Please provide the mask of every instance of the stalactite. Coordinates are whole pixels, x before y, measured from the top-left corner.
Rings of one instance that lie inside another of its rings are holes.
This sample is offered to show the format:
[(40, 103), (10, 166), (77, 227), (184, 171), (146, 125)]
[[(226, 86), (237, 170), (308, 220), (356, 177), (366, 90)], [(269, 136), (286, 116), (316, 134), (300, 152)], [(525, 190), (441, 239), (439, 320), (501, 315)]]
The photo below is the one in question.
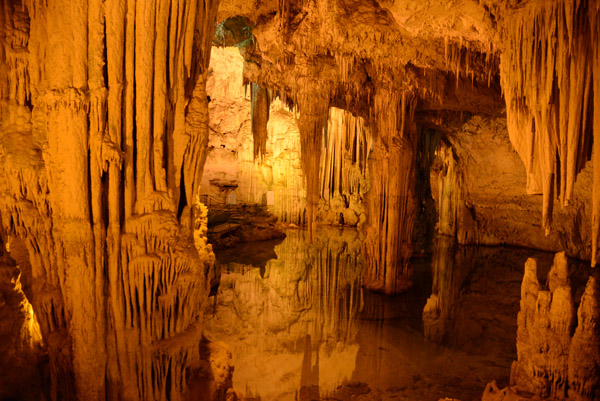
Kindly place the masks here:
[[(196, 198), (206, 152), (208, 115), (205, 82), (217, 8), (217, 0), (180, 1), (90, 0), (81, 4), (63, 0), (48, 3), (28, 1), (24, 7), (5, 0), (0, 3), (2, 23), (0, 71), (10, 64), (26, 66), (10, 69), (23, 76), (1, 75), (0, 84), (2, 123), (0, 127), (0, 153), (15, 155), (4, 161), (0, 179), (0, 191), (4, 199), (1, 215), (3, 229), (23, 239), (28, 247), (34, 280), (33, 305), (50, 355), (51, 399), (122, 400), (181, 400), (186, 390), (186, 374), (200, 368), (201, 317), (207, 291), (205, 271), (214, 259), (206, 238), (206, 211)], [(11, 23), (22, 23), (17, 34), (10, 33)]]
[(591, 56), (591, 62), (593, 78), (594, 108), (593, 131), (593, 163), (594, 171), (593, 192), (592, 237), (592, 266), (596, 266), (598, 259), (598, 248), (600, 240), (600, 3), (596, 3), (590, 5), (589, 15), (591, 38), (591, 45), (593, 49), (593, 53)]
[(252, 82), (251, 99), (251, 110), (252, 130), (254, 141), (254, 159), (260, 161), (264, 158), (266, 151), (266, 144), (268, 137), (267, 125), (269, 118), (270, 103), (267, 89), (262, 87), (258, 84)]
[(459, 86), (461, 73), (473, 81), (485, 82), (489, 88), (494, 75), (498, 72), (499, 56), (498, 49), (494, 49), (493, 43), (484, 44), (465, 41), (461, 37), (458, 44), (454, 42), (450, 42), (448, 37), (444, 37), (444, 51), (446, 67), (449, 71), (454, 73), (456, 80), (456, 85)]
[(365, 285), (369, 288), (381, 290), (389, 294), (403, 291), (411, 287), (409, 260), (412, 251), (411, 239), (416, 207), (416, 201), (414, 192), (416, 139), (416, 129), (413, 117), (416, 104), (416, 99), (411, 92), (381, 86), (376, 91), (372, 113), (372, 126), (375, 136), (373, 153), (368, 170), (377, 173), (372, 175), (372, 182), (367, 197), (367, 214), (368, 218), (365, 242), (365, 255), (367, 262), (365, 273)]
[(320, 196), (319, 195), (320, 186), (319, 180), (321, 153), (323, 145), (323, 129), (327, 119), (327, 115), (329, 108), (329, 94), (325, 87), (317, 87), (318, 83), (307, 79), (299, 83), (300, 87), (303, 88), (298, 97), (297, 103), (300, 110), (300, 115), (298, 121), (298, 125), (301, 137), (301, 156), (302, 168), (306, 183), (307, 205), (307, 216), (306, 220), (308, 227), (311, 239), (314, 238), (316, 227), (316, 210)]
[(325, 133), (324, 148), (320, 163), (320, 195), (323, 199), (328, 200), (341, 195), (351, 195), (356, 194), (361, 195), (362, 182), (367, 178), (367, 159), (372, 146), (372, 139), (370, 131), (363, 118), (354, 116), (348, 111), (331, 107), (329, 111), (327, 126)]
[[(504, 41), (501, 64), (501, 80), (506, 102), (509, 134), (525, 165), (528, 175), (528, 192), (534, 193), (540, 190), (543, 194), (543, 225), (548, 235), (552, 222), (553, 199), (558, 198), (562, 206), (568, 206), (573, 194), (576, 177), (591, 155), (592, 133), (598, 131), (598, 119), (592, 123), (589, 117), (593, 106), (595, 116), (599, 114), (600, 101), (591, 99), (591, 87), (598, 79), (592, 70), (597, 69), (597, 27), (596, 3), (567, 0), (562, 0), (550, 3), (531, 2), (507, 19), (503, 37)], [(598, 219), (592, 219), (593, 230), (598, 231)], [(593, 239), (593, 253), (597, 246), (597, 234)], [(591, 264), (597, 263), (594, 256)]]

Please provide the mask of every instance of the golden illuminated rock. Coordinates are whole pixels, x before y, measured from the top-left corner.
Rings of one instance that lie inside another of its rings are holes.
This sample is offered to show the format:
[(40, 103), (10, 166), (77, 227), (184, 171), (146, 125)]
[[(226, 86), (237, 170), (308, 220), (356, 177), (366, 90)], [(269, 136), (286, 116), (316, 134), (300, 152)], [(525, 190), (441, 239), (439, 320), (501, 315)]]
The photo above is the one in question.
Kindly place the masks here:
[[(19, 300), (27, 294), (36, 318), (15, 311), (20, 323), (38, 320), (48, 363), (46, 396), (52, 400), (173, 400), (238, 397), (228, 390), (232, 372), (227, 349), (202, 342), (211, 268), (215, 260), (208, 238), (209, 214), (234, 205), (276, 216), (283, 223), (307, 226), (313, 242), (318, 224), (356, 226), (364, 233), (362, 286), (389, 294), (407, 291), (414, 285), (410, 257), (427, 255), (434, 230), (463, 244), (524, 246), (559, 253), (544, 287), (538, 281), (533, 260), (526, 263), (512, 384), (539, 397), (594, 399), (598, 380), (597, 283), (592, 276), (581, 302), (570, 286), (567, 255), (597, 264), (600, 235), (600, 1), (587, 0), (0, 0), (0, 240), (16, 244), (10, 254), (22, 272), (23, 293), (12, 287), (7, 293)], [(435, 258), (433, 291), (423, 310), (426, 337), (439, 342), (454, 314), (451, 304), (460, 294), (448, 284), (457, 272), (442, 270), (452, 255), (442, 246)], [(276, 217), (266, 223), (257, 219), (246, 239), (264, 239)], [(515, 397), (490, 385), (486, 397)], [(313, 384), (309, 379), (302, 397), (310, 398)], [(23, 333), (10, 329), (17, 342)]]
[(19, 237), (27, 246), (32, 272), (32, 302), (49, 355), (50, 398), (54, 400), (182, 400), (188, 373), (199, 366), (203, 307), (209, 289), (204, 275), (212, 260), (211, 248), (206, 243), (206, 211), (196, 199), (206, 151), (208, 115), (205, 85), (216, 13), (216, 1), (92, 1), (2, 2), (2, 71), (13, 71), (1, 75), (0, 194), (3, 231)]
[(518, 393), (535, 395), (544, 399), (593, 400), (598, 398), (598, 369), (600, 362), (598, 347), (598, 290), (595, 276), (589, 278), (578, 308), (576, 321), (574, 303), (568, 278), (568, 262), (563, 254), (557, 254), (548, 276), (549, 289), (544, 291), (538, 282), (536, 260), (527, 259), (521, 290), (520, 310), (518, 315), (517, 348), (518, 360), (514, 361), (511, 370), (511, 383), (508, 388), (501, 390), (493, 383), (488, 384), (483, 396), (484, 401), (504, 401), (524, 399)]

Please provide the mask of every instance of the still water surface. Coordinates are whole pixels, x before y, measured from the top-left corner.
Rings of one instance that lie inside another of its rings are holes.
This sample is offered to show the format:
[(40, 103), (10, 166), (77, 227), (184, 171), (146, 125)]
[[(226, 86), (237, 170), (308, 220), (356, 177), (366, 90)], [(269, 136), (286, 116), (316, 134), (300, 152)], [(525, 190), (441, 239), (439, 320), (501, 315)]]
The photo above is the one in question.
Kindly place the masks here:
[[(487, 383), (495, 379), (501, 387), (508, 385), (511, 363), (516, 358), (515, 339), (523, 266), (527, 257), (537, 257), (541, 283), (552, 263), (552, 254), (523, 249), (500, 247), (458, 247), (450, 238), (438, 237), (432, 257), (411, 260), (414, 270), (414, 287), (409, 292), (392, 297), (370, 292), (361, 288), (361, 273), (364, 267), (361, 252), (362, 239), (358, 231), (353, 229), (321, 228), (314, 243), (310, 245), (307, 232), (289, 229), (284, 241), (255, 243), (221, 252), (218, 256), (221, 273), (220, 285), (206, 316), (205, 334), (209, 340), (227, 343), (232, 351), (235, 370), (233, 380), (234, 390), (249, 400), (415, 400), (434, 401), (447, 397), (468, 401), (479, 399)], [(571, 278), (574, 288), (582, 288), (575, 268)], [(582, 290), (574, 290), (577, 302)]]

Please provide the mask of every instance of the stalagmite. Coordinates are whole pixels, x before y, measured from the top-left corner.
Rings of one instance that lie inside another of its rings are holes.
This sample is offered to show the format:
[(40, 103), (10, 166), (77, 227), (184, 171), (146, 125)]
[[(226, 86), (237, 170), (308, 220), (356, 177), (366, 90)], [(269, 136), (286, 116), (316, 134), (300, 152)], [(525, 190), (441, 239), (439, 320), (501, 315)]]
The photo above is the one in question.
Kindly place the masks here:
[(598, 398), (598, 369), (600, 365), (600, 353), (598, 349), (598, 309), (599, 296), (597, 280), (594, 276), (589, 278), (575, 318), (574, 304), (568, 277), (568, 263), (563, 252), (555, 255), (554, 263), (548, 275), (549, 290), (542, 290), (537, 278), (537, 265), (534, 259), (527, 259), (521, 290), (521, 306), (518, 316), (517, 349), (518, 360), (513, 362), (511, 370), (511, 387), (500, 391), (493, 383), (489, 384), (484, 393), (483, 400), (507, 400), (520, 399), (516, 392), (521, 391), (531, 393), (545, 399), (593, 400)]
[[(356, 317), (363, 303), (361, 286), (390, 295), (407, 290), (429, 272), (413, 278), (410, 258), (428, 258), (434, 232), (466, 244), (519, 245), (557, 253), (546, 282), (539, 283), (534, 260), (527, 261), (518, 318), (517, 353), (510, 383), (539, 397), (598, 399), (598, 283), (591, 277), (578, 309), (577, 272), (570, 271), (567, 255), (597, 262), (600, 237), (600, 2), (593, 0), (268, 0), (0, 0), (0, 236), (27, 250), (22, 265), (23, 291), (15, 285), (7, 292), (26, 308), (17, 318), (31, 326), (37, 318), (47, 358), (49, 400), (132, 401), (137, 400), (178, 401), (229, 396), (233, 370), (228, 349), (202, 341), (206, 303), (219, 275), (208, 234), (210, 209), (211, 235), (222, 229), (237, 239), (267, 239), (265, 232), (289, 225), (308, 225), (308, 232), (295, 230), (288, 251), (299, 256), (281, 270), (277, 262), (225, 280), (222, 289), (236, 319), (265, 324), (273, 336), (253, 337), (260, 352), (270, 344), (290, 348), (306, 346), (305, 385), (319, 386), (325, 370), (312, 368), (314, 356), (326, 357), (314, 342), (334, 344), (357, 335)], [(425, 338), (441, 343), (455, 324), (464, 278), (452, 243), (438, 242), (432, 292), (423, 310)], [(358, 227), (350, 257), (344, 240), (333, 249), (323, 242), (336, 240), (333, 231), (317, 231), (317, 224)], [(218, 52), (222, 59), (209, 66), (212, 46), (231, 46)], [(285, 329), (302, 325), (306, 332), (292, 338)], [(383, 308), (369, 316), (381, 321), (389, 317)], [(344, 360), (357, 361), (358, 343), (354, 346)], [(359, 398), (394, 398), (374, 391)], [(272, 303), (256, 304), (264, 292)], [(30, 296), (31, 308), (20, 300)], [(375, 377), (384, 370), (374, 365)]]
[(577, 313), (578, 325), (570, 345), (569, 353), (568, 372), (569, 398), (579, 400), (594, 400), (599, 396), (599, 378), (597, 373), (600, 368), (600, 329), (599, 325), (600, 319), (600, 292), (596, 277), (590, 277), (586, 287)]
[(517, 349), (518, 359), (513, 365), (511, 371), (511, 382), (519, 389), (533, 393), (543, 397), (553, 397), (562, 398), (566, 397), (567, 387), (567, 372), (569, 348), (574, 320), (574, 309), (570, 286), (566, 277), (566, 262), (563, 255), (557, 255), (554, 265), (549, 276), (550, 291), (541, 290), (537, 280), (536, 260), (530, 259), (526, 262), (521, 294), (521, 309), (518, 316)]

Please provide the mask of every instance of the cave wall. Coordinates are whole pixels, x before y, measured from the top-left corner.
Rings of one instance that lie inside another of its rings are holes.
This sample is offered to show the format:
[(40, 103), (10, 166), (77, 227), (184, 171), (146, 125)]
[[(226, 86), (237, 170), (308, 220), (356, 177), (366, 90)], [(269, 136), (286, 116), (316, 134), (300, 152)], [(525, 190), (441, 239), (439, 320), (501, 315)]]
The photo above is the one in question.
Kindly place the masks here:
[(40, 328), (32, 308), (23, 290), (23, 285), (21, 279), (21, 271), (16, 261), (5, 252), (3, 243), (0, 238), (0, 369), (3, 373), (0, 379), (0, 399), (19, 399), (27, 401), (35, 401), (43, 398), (43, 390), (41, 370), (43, 365), (42, 361), (44, 356)]
[(507, 123), (511, 141), (521, 157), (526, 168), (528, 193), (543, 193), (542, 225), (549, 235), (553, 224), (553, 208), (556, 200), (563, 206), (569, 206), (575, 195), (575, 188), (580, 172), (586, 168), (586, 162), (593, 157), (593, 187), (591, 223), (591, 264), (595, 266), (600, 227), (600, 118), (600, 52), (599, 47), (600, 5), (596, 2), (585, 2), (562, 0), (551, 3), (530, 1), (521, 7), (509, 8), (505, 11), (502, 34), (503, 44), (500, 70), (507, 111)]
[[(438, 112), (440, 118), (408, 118), (410, 124), (432, 126), (444, 133), (459, 131), (445, 125), (443, 114), (468, 112), (476, 115), (500, 117), (506, 108), (508, 137), (525, 167), (524, 193), (542, 194), (542, 198), (515, 195), (516, 209), (528, 210), (524, 225), (505, 216), (480, 217), (478, 228), (458, 230), (463, 242), (482, 243), (518, 243), (525, 238), (523, 245), (555, 250), (566, 248), (570, 255), (591, 259), (593, 264), (598, 239), (596, 201), (588, 202), (586, 189), (598, 175), (587, 162), (592, 156), (592, 140), (598, 123), (592, 120), (599, 101), (592, 98), (600, 91), (592, 90), (597, 74), (593, 74), (596, 46), (597, 7), (595, 3), (562, 0), (558, 2), (485, 0), (478, 3), (465, 0), (418, 2), (327, 0), (262, 2), (254, 7), (223, 0), (219, 20), (236, 15), (243, 17), (252, 28), (253, 40), (245, 49), (244, 81), (269, 89), (287, 101), (293, 102), (301, 112), (300, 131), (306, 160), (302, 167), (307, 178), (308, 220), (309, 226), (317, 213), (310, 212), (318, 202), (315, 167), (322, 140), (318, 135), (327, 104), (343, 108), (369, 120), (372, 128), (379, 124), (394, 128), (393, 119), (404, 114), (403, 106), (393, 100), (409, 91), (417, 101), (415, 117), (424, 112)], [(413, 207), (395, 226), (400, 230), (378, 234), (367, 254), (387, 254), (381, 260), (370, 256), (368, 265), (374, 288), (388, 288), (388, 293), (410, 287), (405, 261), (412, 252), (411, 229), (417, 208)], [(459, 214), (463, 224), (472, 226), (474, 205), (466, 204)], [(555, 213), (550, 207), (555, 196), (567, 209), (558, 211), (553, 232), (549, 227)], [(387, 99), (390, 110), (383, 114), (374, 113), (378, 97)], [(545, 231), (540, 233), (532, 216), (539, 211)], [(371, 206), (367, 214), (388, 215), (383, 209)], [(592, 216), (590, 228), (581, 228), (581, 222), (588, 215)], [(407, 187), (414, 185), (414, 166), (405, 176), (412, 180)], [(508, 169), (519, 170), (511, 155)], [(401, 275), (406, 284), (393, 289)], [(510, 222), (508, 228), (499, 228), (505, 220)], [(388, 252), (386, 242), (394, 244), (394, 249)], [(402, 130), (388, 134), (402, 137)], [(401, 199), (400, 211), (407, 206)], [(308, 120), (302, 122), (302, 111)]]
[(553, 229), (547, 236), (540, 222), (542, 207), (541, 196), (527, 193), (527, 174), (522, 162), (510, 141), (505, 118), (492, 118), (475, 115), (462, 122), (455, 122), (451, 133), (444, 136), (437, 150), (435, 166), (431, 174), (432, 191), (438, 215), (437, 231), (441, 234), (456, 237), (461, 244), (499, 245), (504, 244), (556, 252), (565, 250), (569, 256), (587, 260), (591, 259), (591, 226), (585, 223), (591, 214), (593, 170), (590, 162), (579, 174), (569, 207), (553, 208)]
[(202, 312), (208, 290), (204, 275), (213, 258), (210, 246), (206, 244), (206, 208), (196, 200), (207, 143), (208, 110), (205, 89), (217, 1), (91, 1), (15, 2), (6, 0), (0, 4), (2, 27), (0, 69), (4, 72), (0, 79), (0, 156), (3, 168), (0, 174), (2, 230), (21, 239), (27, 246), (32, 273), (31, 300), (49, 356), (50, 398), (54, 400), (177, 400), (186, 398), (186, 376), (199, 367)]
[[(215, 48), (212, 53), (207, 88), (207, 93), (211, 100), (209, 104), (210, 120), (209, 150), (201, 184), (201, 194), (207, 196), (215, 209), (223, 207), (235, 197), (236, 204), (262, 204), (282, 222), (303, 225), (306, 221), (306, 189), (301, 165), (300, 134), (297, 122), (298, 110), (290, 109), (278, 98), (269, 101), (269, 112), (252, 107), (252, 86), (243, 86), (243, 58), (237, 47)], [(319, 197), (316, 211), (319, 224), (355, 226), (364, 220), (363, 203), (368, 187), (367, 176), (368, 172), (367, 159), (372, 140), (370, 131), (364, 119), (338, 108), (330, 107), (326, 124), (321, 135), (323, 140), (318, 169)], [(264, 125), (265, 132), (257, 136), (255, 132), (257, 119)], [(273, 194), (272, 202), (267, 202), (267, 194), (271, 190)], [(256, 147), (256, 140), (262, 141), (259, 153)]]
[[(359, 170), (373, 171), (366, 209), (366, 286), (391, 293), (409, 289), (412, 227), (417, 209), (415, 194), (415, 148), (421, 125), (432, 124), (448, 132), (443, 119), (418, 120), (419, 111), (499, 116), (505, 104), (507, 134), (525, 169), (520, 168), (503, 135), (471, 135), (480, 128), (462, 127), (441, 146), (443, 171), (440, 200), (440, 229), (469, 243), (525, 243), (543, 249), (566, 248), (569, 254), (596, 262), (600, 220), (600, 114), (599, 5), (595, 2), (564, 0), (554, 2), (481, 0), (420, 1), (328, 0), (239, 2), (235, 0), (212, 1), (58, 0), (53, 2), (4, 0), (0, 4), (0, 161), (0, 212), (3, 231), (16, 236), (27, 247), (31, 298), (49, 354), (52, 399), (183, 399), (187, 373), (199, 365), (201, 317), (207, 291), (205, 272), (213, 257), (205, 239), (206, 209), (197, 201), (210, 137), (206, 85), (215, 22), (241, 15), (252, 25), (252, 39), (244, 49), (243, 82), (252, 88), (250, 118), (241, 115), (239, 122), (253, 128), (252, 164), (267, 157), (271, 99), (277, 97), (294, 111), (298, 133), (299, 160), (305, 191), (305, 218), (312, 236), (324, 200), (335, 198), (340, 175), (339, 152), (326, 150), (333, 106), (364, 120), (345, 125), (372, 128), (374, 139), (361, 141)], [(291, 199), (290, 214), (303, 210)], [(555, 211), (555, 198), (569, 210)], [(349, 176), (348, 187), (364, 189)], [(500, 201), (504, 207), (498, 214), (491, 209)], [(515, 181), (527, 193), (513, 192)], [(541, 224), (532, 222), (534, 213), (541, 214)], [(465, 155), (476, 150), (479, 155), (470, 160)], [(502, 132), (501, 124), (485, 131)]]

